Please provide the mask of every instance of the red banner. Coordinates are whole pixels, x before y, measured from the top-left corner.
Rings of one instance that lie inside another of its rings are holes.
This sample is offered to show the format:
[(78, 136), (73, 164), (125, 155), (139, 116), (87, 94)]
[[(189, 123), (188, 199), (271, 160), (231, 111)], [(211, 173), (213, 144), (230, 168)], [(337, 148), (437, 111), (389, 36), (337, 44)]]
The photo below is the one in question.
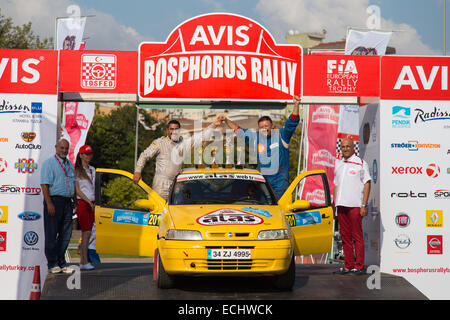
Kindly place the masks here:
[(360, 56), (338, 55), (313, 55), (308, 55), (304, 56), (303, 96), (340, 96), (379, 97), (380, 78), (379, 74), (380, 62), (380, 57), (376, 56)]
[[(334, 186), (334, 171), (336, 148), (337, 131), (339, 122), (339, 105), (310, 105), (309, 108), (307, 136), (307, 159), (306, 170), (325, 170), (330, 188), (331, 195), (333, 194)], [(306, 184), (302, 190), (303, 194), (302, 198), (316, 204), (323, 204), (324, 198), (319, 192), (323, 189), (322, 185), (315, 185), (316, 182), (321, 184), (321, 181), (310, 180), (310, 183)]]
[(449, 80), (450, 58), (446, 57), (406, 57), (384, 56), (381, 61), (381, 72), (383, 80), (381, 84), (381, 98), (387, 100), (391, 99), (424, 100), (450, 100), (449, 87)]
[(113, 93), (137, 93), (137, 88), (138, 66), (137, 59), (138, 57), (137, 52), (123, 51), (106, 51), (62, 50), (60, 53), (60, 92), (90, 92)]
[(57, 63), (58, 55), (57, 51), (41, 50), (2, 49), (0, 49), (0, 92), (5, 93), (47, 94), (57, 94)]
[(216, 100), (262, 101), (291, 102), (293, 95), (301, 95), (302, 60), (302, 48), (297, 45), (277, 45), (268, 31), (256, 22), (241, 16), (230, 14), (207, 14), (186, 21), (173, 30), (165, 43), (141, 43), (139, 50), (139, 95), (141, 99), (167, 101), (183, 100), (187, 101)]

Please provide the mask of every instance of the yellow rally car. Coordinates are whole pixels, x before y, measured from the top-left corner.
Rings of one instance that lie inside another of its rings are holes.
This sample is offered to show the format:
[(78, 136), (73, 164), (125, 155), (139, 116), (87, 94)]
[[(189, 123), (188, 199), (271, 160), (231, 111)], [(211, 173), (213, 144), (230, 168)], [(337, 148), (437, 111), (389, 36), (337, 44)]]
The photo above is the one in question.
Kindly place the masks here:
[[(106, 253), (154, 257), (154, 277), (159, 288), (173, 287), (176, 275), (272, 275), (276, 288), (291, 290), (295, 280), (295, 256), (330, 252), (332, 243), (333, 215), (328, 184), (325, 172), (321, 170), (305, 172), (297, 176), (283, 196), (277, 201), (269, 184), (258, 171), (249, 169), (221, 168), (185, 169), (177, 176), (167, 202), (141, 180), (137, 187), (132, 181), (132, 174), (124, 171), (107, 169), (97, 169), (96, 184), (96, 247), (98, 253)], [(306, 185), (314, 186), (313, 192), (301, 192)], [(303, 199), (297, 199), (299, 194), (306, 194)]]

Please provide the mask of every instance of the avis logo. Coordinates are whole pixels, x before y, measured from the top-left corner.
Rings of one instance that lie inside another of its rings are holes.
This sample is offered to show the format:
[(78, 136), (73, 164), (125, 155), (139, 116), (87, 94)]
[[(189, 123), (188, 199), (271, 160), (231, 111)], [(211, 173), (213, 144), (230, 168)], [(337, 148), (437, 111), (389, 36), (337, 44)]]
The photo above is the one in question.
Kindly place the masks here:
[(117, 59), (115, 55), (106, 55), (84, 54), (81, 58), (81, 87), (87, 89), (99, 88), (104, 89), (114, 89), (116, 86), (117, 64)]
[(399, 106), (395, 106), (393, 107), (392, 108), (392, 127), (395, 128), (410, 128), (411, 124), (411, 109), (406, 107)]

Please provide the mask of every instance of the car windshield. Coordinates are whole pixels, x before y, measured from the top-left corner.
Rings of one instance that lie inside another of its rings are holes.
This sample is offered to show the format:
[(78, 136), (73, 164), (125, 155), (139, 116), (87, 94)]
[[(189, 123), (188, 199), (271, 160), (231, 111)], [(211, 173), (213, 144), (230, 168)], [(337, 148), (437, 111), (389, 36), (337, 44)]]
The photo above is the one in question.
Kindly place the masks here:
[(204, 204), (243, 204), (266, 205), (276, 205), (277, 201), (273, 193), (269, 188), (267, 183), (261, 175), (243, 175), (227, 174), (223, 175), (207, 174), (182, 174), (178, 176), (171, 193), (170, 204), (175, 205)]

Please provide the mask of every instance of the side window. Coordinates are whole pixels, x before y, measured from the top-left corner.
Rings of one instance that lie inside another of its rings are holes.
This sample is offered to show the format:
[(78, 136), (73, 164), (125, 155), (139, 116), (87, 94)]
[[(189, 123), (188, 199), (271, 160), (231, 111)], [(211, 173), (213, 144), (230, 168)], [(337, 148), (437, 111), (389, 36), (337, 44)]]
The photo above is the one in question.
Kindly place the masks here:
[(307, 176), (300, 181), (296, 189), (294, 189), (293, 200), (305, 200), (310, 201), (311, 209), (325, 207), (331, 205), (331, 203), (328, 185), (326, 181), (326, 176), (321, 174), (316, 174)]
[(96, 203), (101, 206), (105, 207), (121, 209), (134, 209), (141, 210), (134, 205), (134, 202), (139, 199), (147, 199), (148, 197), (147, 193), (140, 187), (134, 184), (132, 180), (127, 177), (121, 175), (110, 173), (102, 173), (97, 174), (96, 197)]

